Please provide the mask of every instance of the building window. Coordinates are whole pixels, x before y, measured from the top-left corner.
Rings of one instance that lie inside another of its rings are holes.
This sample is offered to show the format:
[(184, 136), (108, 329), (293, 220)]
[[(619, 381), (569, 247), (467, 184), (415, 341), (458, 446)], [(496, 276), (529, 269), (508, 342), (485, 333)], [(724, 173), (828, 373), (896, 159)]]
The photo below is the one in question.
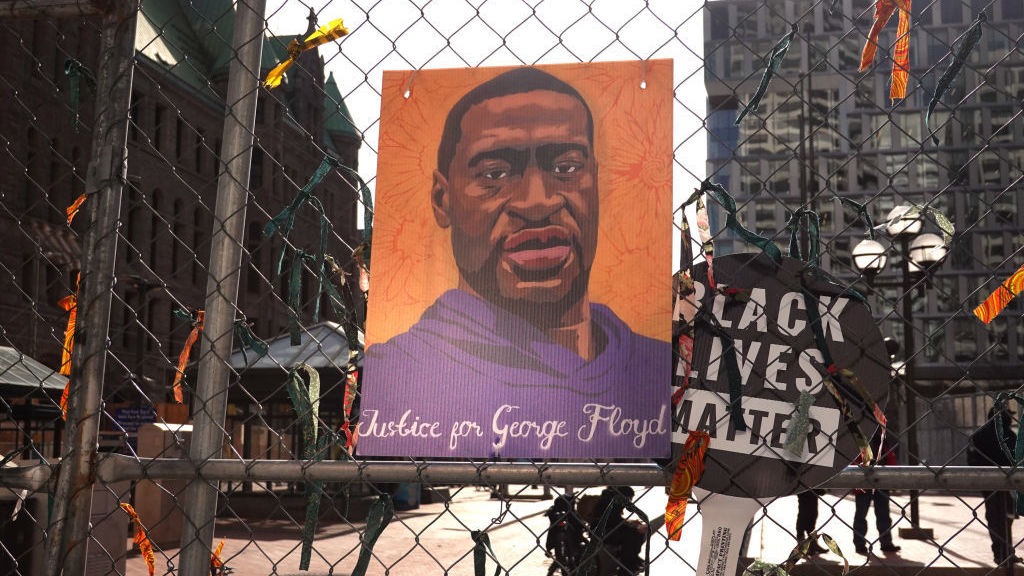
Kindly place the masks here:
[(137, 141), (139, 135), (140, 109), (141, 95), (137, 93), (133, 92), (131, 96), (131, 101), (129, 111), (129, 136), (132, 141)]
[(165, 121), (166, 109), (164, 106), (157, 104), (154, 109), (154, 127), (153, 146), (157, 151), (161, 151), (163, 146), (163, 126)]
[(1011, 19), (1024, 19), (1024, 3), (1020, 2), (1020, 0), (1002, 0), (1001, 9), (1002, 7), (1002, 19), (1006, 20)]
[(708, 8), (710, 15), (710, 37), (714, 40), (726, 39), (730, 37), (729, 21), (728, 6), (720, 5), (716, 6), (711, 6)]
[(247, 291), (254, 294), (259, 292), (262, 279), (260, 270), (264, 269), (262, 254), (262, 230), (263, 226), (258, 222), (250, 222), (247, 233), (247, 244), (246, 248), (250, 256), (250, 264), (247, 270), (246, 287)]
[(202, 225), (202, 215), (198, 207), (193, 210), (193, 232), (191, 276), (193, 285), (205, 289), (205, 286), (200, 286), (200, 280), (202, 269), (202, 265), (200, 256), (206, 248), (204, 245), (204, 237)]
[(176, 119), (175, 142), (175, 158), (180, 161), (183, 156), (184, 123), (183, 118), (179, 115)]
[(201, 129), (198, 129), (195, 135), (194, 142), (194, 167), (196, 172), (202, 174), (203, 160), (205, 148), (205, 131)]
[(150, 217), (150, 239), (149, 246), (148, 263), (151, 269), (156, 271), (163, 266), (158, 265), (161, 261), (159, 251), (159, 240), (162, 235), (161, 230), (162, 223), (160, 211), (161, 207), (162, 193), (159, 189), (155, 189), (152, 194), (152, 199), (150, 205), (151, 214)]
[(254, 145), (252, 151), (250, 172), (249, 185), (250, 190), (257, 190), (261, 188), (263, 183), (263, 175), (264, 153), (262, 149), (258, 145)]
[(940, 8), (941, 24), (956, 24), (962, 22), (963, 10), (963, 4), (962, 0), (941, 0)]

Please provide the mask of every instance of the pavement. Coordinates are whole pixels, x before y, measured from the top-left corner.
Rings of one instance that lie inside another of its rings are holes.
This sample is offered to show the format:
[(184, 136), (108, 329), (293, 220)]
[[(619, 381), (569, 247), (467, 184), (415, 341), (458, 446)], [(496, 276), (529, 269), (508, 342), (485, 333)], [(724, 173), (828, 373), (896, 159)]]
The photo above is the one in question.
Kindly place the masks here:
[[(545, 575), (550, 562), (542, 550), (548, 523), (544, 513), (552, 502), (540, 499), (541, 490), (526, 486), (511, 486), (511, 501), (492, 499), (489, 492), (475, 487), (451, 487), (451, 501), (424, 504), (418, 509), (398, 512), (375, 545), (367, 574), (473, 576), (473, 546), (470, 530), (487, 530), (497, 559), (511, 575)], [(902, 550), (897, 553), (862, 556), (853, 551), (851, 526), (854, 510), (853, 496), (823, 495), (819, 506), (819, 531), (835, 538), (850, 563), (851, 574), (858, 576), (888, 575), (1001, 575), (1007, 571), (993, 567), (981, 496), (925, 493), (920, 496), (920, 526), (934, 530), (933, 540), (895, 539)], [(223, 558), (235, 576), (262, 575), (348, 575), (355, 565), (360, 549), (361, 522), (350, 522), (341, 516), (342, 505), (325, 503), (332, 511), (320, 522), (309, 572), (299, 571), (301, 518), (265, 520), (218, 519), (214, 543), (225, 540)], [(784, 561), (796, 543), (792, 534), (797, 506), (795, 496), (776, 500), (756, 513), (745, 556), (775, 563)], [(702, 518), (693, 502), (679, 542), (667, 542), (663, 526), (650, 542), (651, 576), (674, 576), (695, 574)], [(841, 574), (844, 560), (830, 552), (799, 563), (792, 576)], [(636, 488), (638, 506), (653, 520), (663, 514), (667, 498), (662, 488)], [(908, 493), (893, 493), (891, 508), (896, 530), (910, 526)], [(178, 560), (175, 548), (157, 551), (157, 574), (171, 574)], [(129, 557), (125, 573), (129, 576), (146, 574), (146, 568), (136, 552)], [(869, 542), (875, 538), (873, 512), (869, 512)], [(274, 496), (266, 496), (268, 510), (276, 506)], [(489, 558), (486, 573), (493, 574), (494, 562)], [(587, 493), (599, 493), (601, 489), (589, 489)]]

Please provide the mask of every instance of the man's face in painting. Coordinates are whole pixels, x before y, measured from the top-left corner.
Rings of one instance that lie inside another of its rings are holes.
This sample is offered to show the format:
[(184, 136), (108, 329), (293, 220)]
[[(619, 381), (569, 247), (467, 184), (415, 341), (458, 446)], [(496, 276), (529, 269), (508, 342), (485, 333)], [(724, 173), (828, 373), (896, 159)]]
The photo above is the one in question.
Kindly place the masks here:
[(483, 298), (496, 303), (576, 303), (586, 292), (597, 243), (598, 209), (597, 163), (588, 133), (588, 116), (582, 101), (570, 95), (547, 90), (537, 90), (487, 99), (469, 108), (461, 121), (461, 135), (445, 177), (442, 166), (435, 172), (431, 203), (439, 226), (450, 229), (454, 256), (463, 283)]

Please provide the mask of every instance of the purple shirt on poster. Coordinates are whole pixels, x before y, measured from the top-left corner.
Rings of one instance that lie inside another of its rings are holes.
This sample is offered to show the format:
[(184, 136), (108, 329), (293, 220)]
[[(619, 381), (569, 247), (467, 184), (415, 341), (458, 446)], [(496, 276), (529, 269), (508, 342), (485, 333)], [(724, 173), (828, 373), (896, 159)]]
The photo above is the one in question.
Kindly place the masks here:
[(661, 458), (670, 455), (671, 344), (636, 334), (605, 305), (591, 304), (591, 320), (606, 340), (603, 352), (590, 362), (551, 340), (531, 323), (460, 290), (450, 290), (440, 297), (407, 332), (367, 349), (360, 413), (358, 453), (362, 455), (391, 456), (513, 458)]

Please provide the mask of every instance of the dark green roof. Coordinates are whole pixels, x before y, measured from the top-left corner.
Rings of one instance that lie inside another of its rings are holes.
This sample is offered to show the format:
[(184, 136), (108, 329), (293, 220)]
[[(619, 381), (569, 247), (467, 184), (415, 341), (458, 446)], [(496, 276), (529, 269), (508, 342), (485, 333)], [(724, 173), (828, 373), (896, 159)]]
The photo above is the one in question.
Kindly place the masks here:
[(361, 132), (355, 127), (350, 113), (341, 95), (332, 71), (325, 82), (324, 89), (325, 94), (324, 103), (325, 124), (327, 132), (348, 135), (357, 140), (362, 138)]
[(215, 70), (214, 64), (220, 58), (230, 55), (230, 45), (233, 32), (234, 12), (230, 0), (143, 0), (137, 27), (136, 49), (144, 55), (165, 66), (175, 76), (204, 93), (212, 93), (209, 84), (211, 75)]

